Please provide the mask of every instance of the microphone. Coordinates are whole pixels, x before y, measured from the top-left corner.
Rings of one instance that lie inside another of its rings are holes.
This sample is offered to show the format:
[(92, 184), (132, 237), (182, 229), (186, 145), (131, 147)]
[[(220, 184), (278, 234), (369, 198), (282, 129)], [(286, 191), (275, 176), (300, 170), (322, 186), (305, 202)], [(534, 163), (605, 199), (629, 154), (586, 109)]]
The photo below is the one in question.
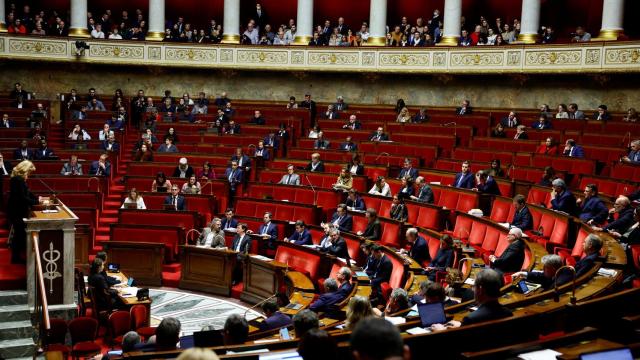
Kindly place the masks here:
[(507, 174), (508, 179), (511, 175), (511, 172), (512, 170), (515, 171), (515, 165), (513, 164), (509, 164), (509, 165), (508, 169)]
[(311, 188), (314, 194), (314, 201), (313, 205), (317, 205), (317, 192), (315, 189), (315, 188), (312, 183), (308, 177), (307, 173), (304, 173), (304, 176)]
[(243, 316), (246, 320), (246, 316), (249, 311), (254, 309), (272, 299), (278, 296), (278, 292), (275, 293), (269, 297), (257, 303), (249, 308), (244, 312)]
[(51, 202), (50, 200), (51, 205), (55, 205), (57, 202), (57, 196), (56, 198), (57, 192), (54, 190), (40, 178), (36, 178), (51, 194)]
[(388, 168), (390, 164), (389, 163), (389, 158), (390, 154), (386, 152), (382, 152), (375, 158), (375, 162), (377, 162), (380, 157), (385, 156), (387, 157), (387, 166)]
[(454, 126), (454, 136), (456, 139), (457, 141), (457, 122), (450, 122), (442, 125), (444, 127), (448, 127), (452, 125)]

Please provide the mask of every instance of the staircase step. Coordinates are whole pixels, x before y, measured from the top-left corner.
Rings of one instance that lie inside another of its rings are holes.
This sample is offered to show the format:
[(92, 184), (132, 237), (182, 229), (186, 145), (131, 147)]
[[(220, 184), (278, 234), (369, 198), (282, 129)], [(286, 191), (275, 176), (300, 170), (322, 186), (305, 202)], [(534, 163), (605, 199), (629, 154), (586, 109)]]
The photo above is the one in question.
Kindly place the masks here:
[(181, 264), (179, 263), (173, 263), (171, 264), (166, 264), (162, 265), (162, 272), (172, 273), (176, 273), (181, 271)]
[(0, 306), (0, 322), (15, 321), (19, 321), (30, 320), (30, 314), (28, 305), (23, 304), (21, 305), (12, 305)]
[(0, 358), (7, 359), (17, 358), (24, 357), (32, 356), (34, 352), (36, 347), (32, 338), (28, 337), (30, 338), (25, 338), (0, 341)]
[(98, 243), (108, 241), (110, 240), (110, 236), (108, 235), (96, 235), (95, 240)]
[(5, 290), (26, 289), (26, 265), (0, 265), (0, 290)]
[(110, 227), (106, 226), (99, 226), (98, 228), (97, 226), (96, 232), (99, 233), (103, 234), (105, 233), (109, 233), (110, 229)]
[(16, 321), (6, 322), (0, 323), (0, 341), (5, 340), (17, 339), (22, 338), (26, 338), (32, 335), (34, 330), (31, 321), (26, 320), (24, 321)]
[(119, 220), (118, 219), (117, 217), (100, 217), (99, 219), (99, 223), (102, 224), (108, 224), (115, 223)]
[[(106, 201), (105, 200), (104, 205), (105, 208), (110, 207), (120, 207), (121, 205), (120, 201)], [(104, 213), (106, 210), (103, 211), (103, 212)]]
[[(0, 306), (19, 305), (23, 304), (27, 304), (28, 301), (27, 292), (23, 290), (8, 290), (6, 291), (0, 291)], [(1, 328), (2, 323), (0, 327)]]

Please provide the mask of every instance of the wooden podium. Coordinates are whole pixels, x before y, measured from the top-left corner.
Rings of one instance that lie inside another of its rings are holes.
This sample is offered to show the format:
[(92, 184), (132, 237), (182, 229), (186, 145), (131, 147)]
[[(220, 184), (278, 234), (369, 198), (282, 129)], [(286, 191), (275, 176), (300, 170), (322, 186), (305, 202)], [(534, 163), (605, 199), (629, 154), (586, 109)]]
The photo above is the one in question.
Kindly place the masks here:
[(274, 295), (285, 285), (284, 278), (284, 274), (288, 265), (271, 260), (267, 261), (263, 260), (258, 256), (248, 255), (245, 260), (244, 277), (244, 290), (240, 297), (241, 300), (254, 304)]
[(37, 238), (39, 248), (46, 295), (50, 314), (56, 316), (72, 319), (77, 311), (77, 307), (74, 301), (75, 229), (75, 224), (79, 218), (58, 199), (57, 204), (48, 206), (49, 210), (41, 205), (37, 205), (29, 218), (24, 220), (26, 225), (27, 239), (27, 286), (29, 307), (33, 309), (35, 304), (35, 294), (37, 283), (33, 241)]
[[(162, 286), (162, 266), (165, 254), (165, 245), (161, 243), (135, 242), (120, 241), (109, 241), (104, 243), (104, 249), (107, 253), (109, 262), (119, 264), (120, 270), (136, 280), (137, 286)], [(140, 260), (145, 258), (145, 262)]]
[(236, 261), (237, 253), (227, 249), (216, 249), (208, 247), (200, 247), (188, 245), (180, 246), (182, 271), (181, 272), (180, 288), (226, 296), (230, 296), (233, 270)]

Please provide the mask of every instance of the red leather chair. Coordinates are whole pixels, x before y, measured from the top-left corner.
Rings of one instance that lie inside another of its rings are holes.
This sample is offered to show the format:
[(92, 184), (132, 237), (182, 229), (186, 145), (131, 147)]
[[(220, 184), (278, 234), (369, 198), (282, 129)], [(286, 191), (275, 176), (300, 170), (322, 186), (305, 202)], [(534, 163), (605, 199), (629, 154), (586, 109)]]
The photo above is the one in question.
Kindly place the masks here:
[(514, 213), (515, 209), (511, 199), (503, 197), (495, 197), (492, 206), (491, 212), (489, 216), (492, 221), (503, 223), (508, 222), (510, 223), (513, 218)]
[(152, 336), (155, 335), (156, 327), (150, 327), (148, 323), (148, 319), (147, 308), (143, 305), (138, 304), (133, 306), (130, 310), (131, 324), (131, 328), (135, 330), (143, 339), (147, 339)]
[(82, 357), (88, 357), (97, 354), (101, 352), (101, 347), (95, 341), (98, 329), (98, 321), (95, 319), (87, 317), (79, 317), (70, 321), (68, 325), (69, 331), (71, 337), (72, 345), (71, 356), (75, 359)]
[(111, 346), (118, 345), (122, 343), (122, 338), (124, 334), (131, 330), (131, 317), (129, 311), (116, 311), (109, 315), (108, 322), (108, 327), (109, 339)]
[[(635, 267), (636, 274), (640, 274), (640, 245), (631, 245), (630, 248), (631, 255), (633, 259), (634, 269)], [(635, 279), (633, 282), (633, 287), (640, 287), (640, 279)]]
[(50, 320), (50, 328), (47, 333), (45, 341), (46, 347), (46, 351), (49, 352), (58, 351), (62, 353), (64, 358), (68, 358), (67, 357), (70, 351), (69, 347), (65, 345), (66, 341), (66, 336), (68, 329), (67, 323), (64, 319), (52, 318)]
[(577, 261), (585, 256), (584, 249), (584, 241), (589, 234), (589, 232), (583, 227), (581, 227), (576, 238), (575, 244), (572, 249), (557, 247), (555, 249), (555, 254), (559, 255), (562, 259), (566, 266), (567, 265), (574, 266)]
[(385, 304), (389, 299), (390, 295), (393, 289), (403, 287), (404, 283), (405, 270), (404, 263), (398, 259), (394, 257), (389, 256), (388, 258), (391, 260), (393, 267), (389, 282), (385, 282), (381, 284), (381, 294), (384, 299)]

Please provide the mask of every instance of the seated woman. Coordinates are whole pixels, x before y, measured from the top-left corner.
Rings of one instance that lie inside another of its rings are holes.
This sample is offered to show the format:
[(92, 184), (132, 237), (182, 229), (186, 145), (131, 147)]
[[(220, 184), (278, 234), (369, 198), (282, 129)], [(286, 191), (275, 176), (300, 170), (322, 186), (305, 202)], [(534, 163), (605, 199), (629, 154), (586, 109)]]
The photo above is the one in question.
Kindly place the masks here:
[(632, 107), (628, 109), (627, 114), (627, 115), (623, 117), (623, 121), (630, 122), (637, 122), (639, 118), (639, 116), (635, 108)]
[(143, 162), (152, 162), (153, 160), (153, 154), (146, 143), (143, 143), (140, 147), (136, 152), (134, 157), (134, 161)]
[(489, 169), (485, 170), (489, 175), (489, 176), (496, 177), (504, 177), (504, 171), (501, 167), (501, 163), (500, 159), (492, 159)]
[(394, 220), (402, 222), (406, 222), (408, 218), (408, 214), (406, 206), (404, 203), (404, 200), (399, 198), (398, 194), (393, 196), (393, 203), (389, 211), (389, 217)]
[(310, 131), (308, 137), (310, 139), (317, 139), (318, 137), (319, 132), (321, 131), (319, 126), (315, 125)]
[[(132, 188), (129, 193), (129, 194), (125, 199), (121, 207), (123, 209), (132, 207), (136, 209), (146, 209), (146, 206), (142, 197), (137, 191), (136, 188)], [(130, 205), (127, 204), (132, 204)]]
[(376, 195), (384, 196), (388, 197), (391, 196), (390, 186), (386, 183), (384, 176), (378, 176), (376, 181), (372, 188), (370, 189), (369, 194)]
[(536, 152), (536, 153), (540, 154), (551, 155), (558, 155), (559, 151), (558, 147), (558, 143), (552, 137), (548, 137), (545, 142), (545, 143), (539, 146)]
[(358, 231), (357, 234), (359, 236), (363, 239), (372, 240), (380, 240), (381, 236), (381, 225), (378, 219), (378, 216), (376, 210), (372, 208), (366, 210), (365, 216), (367, 220), (367, 226), (364, 231)]
[(80, 124), (75, 124), (74, 128), (72, 130), (68, 136), (68, 138), (72, 140), (73, 141), (86, 141), (91, 140), (91, 136), (89, 134), (86, 130), (81, 128)]
[(201, 187), (200, 182), (198, 182), (195, 175), (192, 175), (187, 182), (183, 184), (181, 191), (184, 194), (200, 194), (201, 192)]
[(166, 175), (161, 171), (157, 173), (156, 178), (153, 182), (151, 191), (154, 192), (167, 192), (171, 187), (171, 183), (168, 179), (167, 181)]
[(392, 291), (390, 295), (389, 300), (383, 312), (377, 308), (372, 309), (374, 315), (381, 317), (384, 316), (392, 316), (397, 313), (406, 310), (410, 308), (409, 299), (408, 293), (402, 288), (397, 288)]
[(202, 167), (202, 169), (199, 169), (197, 173), (197, 178), (201, 180), (202, 181), (215, 180), (216, 178), (215, 172), (208, 161), (205, 161)]
[(504, 126), (500, 123), (499, 122), (491, 132), (490, 137), (497, 138), (506, 138), (506, 134), (504, 130)]
[(354, 153), (351, 160), (347, 165), (347, 168), (352, 175), (364, 175), (364, 167), (361, 162), (361, 159), (359, 155)]
[(555, 170), (550, 166), (546, 166), (543, 171), (543, 176), (542, 174), (541, 180), (535, 185), (551, 187), (553, 180), (556, 178), (555, 174)]
[(345, 329), (353, 330), (359, 321), (369, 316), (373, 315), (372, 307), (369, 299), (363, 296), (358, 295), (351, 298), (348, 303), (346, 314)]
[(124, 307), (118, 296), (116, 290), (110, 288), (105, 277), (102, 273), (104, 270), (104, 264), (102, 259), (96, 257), (92, 263), (90, 269), (90, 273), (88, 277), (88, 281), (91, 291), (93, 291), (96, 302), (96, 307), (98, 311), (110, 311), (115, 308)]
[(347, 169), (343, 168), (340, 173), (335, 184), (333, 184), (333, 189), (336, 190), (341, 190), (345, 192), (350, 191), (353, 185), (353, 179), (351, 174)]
[(168, 137), (172, 137), (173, 139), (173, 144), (177, 144), (178, 142), (178, 135), (173, 127), (171, 127), (165, 135), (163, 141), (165, 141)]
[(429, 279), (433, 281), (435, 280), (437, 272), (442, 271), (446, 271), (449, 267), (453, 266), (454, 258), (454, 249), (453, 238), (448, 235), (443, 235), (440, 241), (440, 246), (435, 257), (424, 270), (425, 274), (428, 275)]
[(402, 183), (402, 186), (398, 194), (397, 194), (401, 200), (409, 199), (410, 197), (414, 195), (415, 191), (413, 178), (410, 176), (406, 176), (401, 179)]
[(397, 117), (396, 122), (403, 123), (410, 123), (411, 121), (411, 116), (407, 107), (403, 107)]

